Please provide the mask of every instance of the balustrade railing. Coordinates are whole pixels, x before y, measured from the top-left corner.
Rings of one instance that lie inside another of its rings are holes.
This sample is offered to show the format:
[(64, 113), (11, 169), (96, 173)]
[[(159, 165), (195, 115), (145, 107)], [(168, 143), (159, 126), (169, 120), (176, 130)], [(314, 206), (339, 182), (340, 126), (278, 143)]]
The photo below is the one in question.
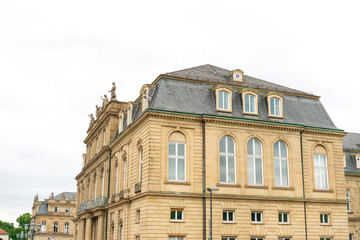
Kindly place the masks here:
[(78, 212), (80, 212), (87, 209), (92, 209), (98, 207), (103, 207), (108, 205), (108, 198), (104, 196), (100, 197), (99, 197), (93, 200), (88, 200), (80, 204), (79, 209), (78, 207)]

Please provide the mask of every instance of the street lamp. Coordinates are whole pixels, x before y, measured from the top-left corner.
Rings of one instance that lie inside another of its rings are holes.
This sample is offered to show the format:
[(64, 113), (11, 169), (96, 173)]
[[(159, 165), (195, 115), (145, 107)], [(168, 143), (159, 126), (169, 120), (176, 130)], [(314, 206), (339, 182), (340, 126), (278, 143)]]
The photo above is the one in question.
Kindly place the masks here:
[[(17, 239), (20, 240), (24, 240), (22, 239), (26, 240), (30, 235), (30, 239), (33, 240), (35, 232), (35, 221), (33, 220), (31, 220), (30, 226), (30, 230), (28, 233), (29, 228), (29, 224), (25, 224), (24, 226), (25, 230), (25, 235), (23, 231), (21, 231), (21, 234), (17, 234)], [(38, 232), (40, 228), (40, 224), (38, 224)]]
[(212, 193), (213, 191), (217, 191), (220, 189), (216, 187), (211, 187), (213, 188), (206, 188), (208, 189), (206, 190), (210, 192), (210, 212), (209, 227), (209, 236), (208, 240), (212, 240)]
[(26, 240), (28, 236), (28, 235), (26, 232), (24, 235), (24, 231), (20, 231), (22, 232), (20, 234), (16, 234), (18, 240)]

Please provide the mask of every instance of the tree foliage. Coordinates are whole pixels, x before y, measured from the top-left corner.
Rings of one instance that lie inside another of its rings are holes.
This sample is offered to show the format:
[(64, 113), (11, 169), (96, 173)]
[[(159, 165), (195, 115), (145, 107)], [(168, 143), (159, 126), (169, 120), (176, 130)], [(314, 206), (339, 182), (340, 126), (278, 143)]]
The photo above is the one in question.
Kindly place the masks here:
[(29, 213), (24, 213), (17, 218), (16, 221), (19, 225), (17, 228), (15, 228), (13, 223), (11, 223), (3, 221), (0, 220), (0, 228), (1, 228), (9, 234), (10, 239), (16, 240), (16, 234), (20, 234), (22, 232), (20, 231), (25, 231), (25, 224), (31, 225), (30, 224), (31, 218), (31, 214)]

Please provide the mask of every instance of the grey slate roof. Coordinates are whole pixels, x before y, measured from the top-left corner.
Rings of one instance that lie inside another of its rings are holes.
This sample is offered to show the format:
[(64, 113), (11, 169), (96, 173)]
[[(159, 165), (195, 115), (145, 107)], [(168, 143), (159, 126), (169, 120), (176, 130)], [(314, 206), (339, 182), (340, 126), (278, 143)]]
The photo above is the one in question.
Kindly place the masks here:
[(72, 199), (75, 194), (75, 200), (76, 198), (77, 193), (75, 192), (65, 192), (61, 193), (55, 196), (54, 197), (55, 200), (61, 200), (63, 193), (68, 200), (72, 200)]
[(215, 93), (212, 89), (215, 85), (203, 83), (189, 82), (190, 81), (167, 79), (160, 79), (157, 83), (157, 87), (155, 95), (150, 105), (151, 109), (197, 114), (203, 114), (223, 116), (262, 120), (276, 122), (281, 122), (322, 128), (337, 129), (318, 98), (312, 98), (283, 94), (284, 119), (280, 119), (268, 118), (268, 112), (267, 101), (266, 97), (262, 97), (266, 92), (260, 91), (258, 99), (259, 116), (248, 116), (242, 114), (242, 107), (241, 96), (237, 92), (242, 88), (236, 89), (234, 87), (232, 97), (232, 113), (216, 112), (216, 100)]
[(360, 168), (359, 170), (356, 166), (356, 162), (355, 155), (356, 153), (360, 153), (360, 134), (358, 133), (351, 133), (349, 132), (343, 139), (343, 148), (345, 153), (346, 159), (346, 167), (345, 172), (355, 172), (360, 173)]
[[(197, 80), (225, 84), (229, 84), (230, 81), (225, 76), (232, 71), (208, 64), (199, 66), (182, 70), (161, 74), (164, 76), (183, 78)], [(292, 93), (313, 96), (313, 95), (305, 92), (293, 89), (273, 83), (267, 81), (252, 77), (243, 74), (243, 82), (237, 82), (231, 81), (231, 85), (237, 85), (242, 87), (257, 88), (270, 90), (274, 91)], [(216, 70), (216, 74), (214, 74), (214, 70)]]
[(43, 202), (39, 207), (39, 211), (38, 209), (37, 215), (47, 215), (48, 213), (48, 202), (47, 201)]

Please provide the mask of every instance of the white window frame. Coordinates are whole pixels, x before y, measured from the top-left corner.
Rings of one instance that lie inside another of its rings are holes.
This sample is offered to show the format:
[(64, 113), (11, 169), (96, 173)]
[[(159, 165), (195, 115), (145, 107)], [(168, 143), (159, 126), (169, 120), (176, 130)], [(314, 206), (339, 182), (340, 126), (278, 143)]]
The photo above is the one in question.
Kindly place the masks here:
[[(230, 96), (231, 94), (227, 91), (223, 90), (219, 90), (218, 93), (218, 109), (221, 110), (230, 111)], [(222, 101), (222, 105), (221, 107), (221, 103)], [(227, 108), (226, 106), (227, 103)]]
[(360, 155), (357, 154), (356, 157), (356, 165), (359, 170), (360, 168)]
[[(259, 211), (252, 211), (251, 214), (251, 223), (256, 224), (262, 224), (263, 222), (263, 212)], [(260, 216), (261, 220), (259, 222), (258, 215), (260, 212)], [(253, 220), (253, 213), (255, 217), (255, 218), (254, 222)]]
[(235, 240), (238, 238), (234, 237), (222, 237), (221, 240)]
[[(184, 221), (184, 209), (180, 208), (172, 208), (170, 211), (170, 221), (179, 222), (180, 222)], [(178, 219), (178, 212), (181, 212), (181, 219)], [(174, 220), (172, 217), (172, 212), (174, 212), (175, 216)]]
[(64, 225), (64, 232), (65, 234), (69, 234), (69, 222), (65, 222)]
[[(320, 216), (320, 224), (323, 225), (330, 225), (330, 214), (326, 213), (321, 213)], [(327, 218), (327, 223), (326, 221)]]
[(140, 223), (140, 216), (141, 218), (140, 213), (140, 209), (136, 210), (136, 223)]
[(60, 212), (60, 208), (56, 206), (55, 207), (54, 212), (57, 213), (59, 213)]
[[(279, 224), (289, 224), (289, 220), (290, 214), (287, 212), (279, 212), (278, 215)], [(287, 221), (284, 221), (284, 217), (286, 214)]]
[(168, 240), (185, 240), (185, 236), (169, 236)]
[(281, 111), (282, 110), (281, 107), (281, 99), (280, 99), (277, 97), (270, 97), (270, 115), (273, 116), (280, 116), (278, 117), (282, 116)]
[(53, 228), (54, 231), (52, 232), (57, 233), (59, 231), (58, 222), (54, 222), (54, 230)]
[[(319, 154), (314, 154), (314, 170), (315, 184), (315, 188), (321, 190), (327, 190), (329, 189), (328, 176), (328, 168), (327, 159), (327, 155)], [(325, 158), (325, 166), (320, 166), (321, 158), (320, 156), (324, 156)], [(317, 179), (316, 178), (317, 174), (321, 176), (319, 178), (320, 182), (318, 187)], [(321, 174), (322, 171), (324, 171), (326, 179), (322, 179)], [(317, 167), (316, 164), (316, 157), (318, 160), (319, 165)], [(325, 184), (327, 185), (324, 185)]]
[[(235, 221), (235, 211), (233, 210), (223, 210), (223, 223), (234, 223)], [(230, 220), (229, 219), (230, 213), (232, 214), (232, 218), (234, 219)], [(224, 214), (226, 214), (226, 218), (224, 221)]]
[(42, 221), (41, 229), (41, 233), (46, 233), (46, 221)]
[[(274, 174), (275, 186), (278, 187), (288, 187), (290, 186), (289, 175), (289, 169), (288, 152), (288, 148), (286, 144), (282, 141), (278, 141), (274, 143), (274, 150), (275, 148), (276, 143), (279, 143), (279, 150), (278, 148), (279, 153), (279, 157), (275, 157), (275, 150), (274, 153)], [(280, 185), (277, 185), (276, 183), (276, 179), (277, 177), (275, 173), (275, 161), (279, 161)], [(287, 173), (287, 184), (284, 184), (284, 178), (282, 169), (283, 167), (283, 161), (286, 161)], [(282, 153), (281, 148), (281, 143), (285, 146), (286, 150), (286, 157), (282, 156), (281, 153)]]
[[(247, 142), (252, 141), (252, 147), (253, 153), (251, 156), (249, 153), (249, 149), (247, 149), (247, 154), (248, 172), (249, 170), (249, 158), (251, 158), (253, 162), (253, 180), (250, 184), (250, 177), (248, 173), (248, 184), (250, 185), (254, 185), (263, 186), (264, 182), (263, 171), (263, 161), (262, 150), (262, 146), (261, 142), (257, 139), (256, 138), (252, 138)], [(256, 171), (256, 158), (260, 158), (261, 160), (261, 183), (256, 183), (257, 172)], [(261, 155), (256, 155), (255, 146), (255, 141), (258, 141), (260, 145), (260, 149)]]
[[(220, 179), (220, 183), (231, 184), (235, 184), (236, 182), (236, 147), (235, 142), (232, 137), (228, 136), (224, 136), (220, 139), (219, 144), (219, 152), (220, 158), (219, 156)], [(229, 172), (230, 167), (229, 166), (229, 156), (232, 156), (234, 160), (234, 180), (232, 181), (230, 181)], [(221, 180), (221, 156), (225, 156), (225, 180), (223, 183)], [(225, 152), (221, 152), (220, 149), (220, 143), (222, 138), (225, 138)], [(234, 153), (229, 153), (229, 149), (228, 144), (229, 139), (233, 142), (234, 148)]]
[[(245, 113), (249, 113), (256, 114), (257, 112), (256, 101), (256, 97), (255, 95), (250, 93), (246, 93), (244, 97), (244, 111)], [(253, 107), (253, 110), (250, 108)]]
[(70, 213), (70, 209), (71, 208), (67, 207), (66, 206), (65, 213)]
[(350, 189), (346, 189), (346, 200), (349, 201), (347, 204), (347, 212), (351, 212), (351, 204), (349, 203), (351, 203), (350, 200), (351, 202), (350, 197)]
[(289, 237), (280, 237), (282, 238), (278, 238), (278, 240), (291, 240), (293, 238)]
[[(186, 143), (174, 142), (169, 142), (168, 144), (168, 148), (170, 148), (170, 144), (175, 144), (175, 155), (170, 155), (168, 149), (168, 180), (171, 181), (185, 182), (186, 180)], [(179, 179), (178, 175), (178, 159), (184, 159), (184, 179)], [(169, 170), (170, 172), (169, 164), (170, 158), (175, 158), (175, 177), (174, 179), (170, 179), (170, 177)], [(184, 156), (179, 156), (178, 153), (178, 146), (181, 144), (185, 145), (184, 146)]]

